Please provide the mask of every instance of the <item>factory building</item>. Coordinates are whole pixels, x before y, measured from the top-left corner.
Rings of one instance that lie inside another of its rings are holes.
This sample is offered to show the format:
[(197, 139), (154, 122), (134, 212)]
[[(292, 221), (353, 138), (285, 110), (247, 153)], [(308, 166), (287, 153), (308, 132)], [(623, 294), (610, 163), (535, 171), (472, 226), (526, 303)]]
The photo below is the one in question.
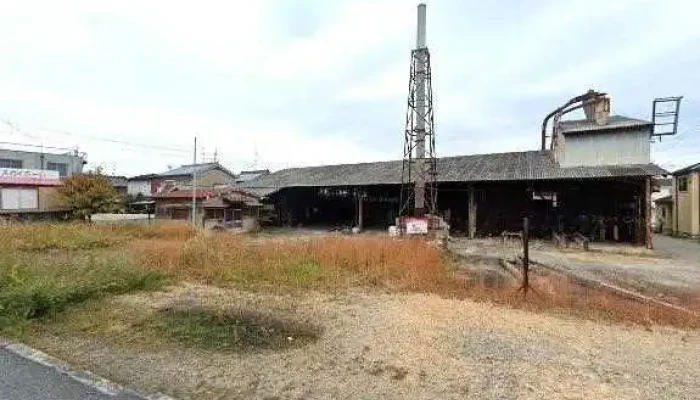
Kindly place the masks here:
[[(436, 160), (437, 212), (450, 226), (451, 234), (474, 237), (499, 235), (504, 232), (521, 230), (523, 217), (530, 217), (533, 236), (548, 238), (554, 233), (581, 233), (592, 240), (615, 241), (651, 245), (651, 207), (652, 177), (668, 173), (650, 162), (650, 140), (654, 127), (650, 121), (609, 115), (609, 99), (605, 96), (598, 96), (603, 107), (597, 110), (587, 109), (585, 119), (554, 122), (549, 149), (533, 151), (443, 157)], [(264, 201), (274, 206), (277, 224), (292, 226), (358, 226), (364, 228), (385, 228), (396, 223), (400, 207), (403, 161), (350, 164), (284, 169), (244, 183), (244, 187), (264, 196)]]

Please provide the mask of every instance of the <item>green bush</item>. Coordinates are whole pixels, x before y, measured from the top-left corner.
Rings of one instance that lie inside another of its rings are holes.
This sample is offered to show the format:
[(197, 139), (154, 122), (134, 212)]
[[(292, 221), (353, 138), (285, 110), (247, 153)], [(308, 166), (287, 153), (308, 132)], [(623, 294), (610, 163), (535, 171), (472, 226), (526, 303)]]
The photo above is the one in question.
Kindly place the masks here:
[(72, 305), (91, 299), (99, 298), (112, 294), (119, 294), (139, 290), (156, 290), (164, 284), (165, 276), (161, 271), (140, 269), (132, 265), (127, 258), (116, 256), (99, 258), (88, 255), (76, 256), (57, 260), (46, 258), (15, 255), (0, 259), (0, 332), (7, 334), (15, 334), (21, 331), (31, 319), (42, 317), (61, 311)]

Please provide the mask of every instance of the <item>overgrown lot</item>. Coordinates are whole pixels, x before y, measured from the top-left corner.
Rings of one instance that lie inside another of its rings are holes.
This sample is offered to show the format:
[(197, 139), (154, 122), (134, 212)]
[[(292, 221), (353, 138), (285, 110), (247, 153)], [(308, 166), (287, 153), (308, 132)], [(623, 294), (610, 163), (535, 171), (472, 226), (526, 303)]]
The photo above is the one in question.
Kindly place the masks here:
[(565, 312), (587, 318), (694, 327), (700, 326), (699, 318), (662, 308), (623, 299), (596, 289), (580, 287), (563, 277), (550, 275), (536, 276), (533, 281), (539, 289), (526, 300), (517, 294), (513, 282), (494, 284), (431, 243), (420, 239), (400, 239), (378, 236), (269, 237), (260, 238), (222, 233), (198, 234), (186, 225), (121, 226), (94, 226), (79, 224), (6, 226), (0, 232), (0, 323), (3, 335), (20, 335), (31, 321), (52, 316), (74, 304), (132, 291), (161, 289), (167, 283), (188, 282), (275, 293), (314, 290), (334, 292), (356, 288), (394, 292), (401, 291), (435, 293), (445, 297), (469, 297), (539, 311)]
[[(328, 392), (339, 398), (462, 398), (467, 394), (479, 398), (536, 398), (574, 388), (593, 397), (637, 398), (680, 397), (695, 390), (692, 382), (675, 388), (655, 387), (652, 382), (668, 380), (666, 374), (655, 379), (656, 367), (632, 373), (618, 367), (618, 357), (604, 357), (585, 369), (581, 351), (605, 354), (619, 347), (618, 336), (644, 341), (656, 340), (660, 348), (641, 355), (666, 360), (689, 383), (698, 376), (697, 366), (687, 369), (688, 349), (696, 347), (700, 320), (694, 315), (625, 299), (596, 288), (584, 287), (562, 275), (533, 270), (533, 289), (526, 299), (517, 291), (518, 281), (492, 275), (424, 240), (391, 238), (378, 235), (332, 236), (274, 235), (253, 236), (195, 232), (186, 225), (124, 226), (63, 225), (9, 226), (0, 230), (0, 336), (15, 338), (115, 380), (150, 391), (161, 391), (183, 399), (323, 397)], [(590, 377), (602, 368), (642, 376), (633, 383), (593, 380), (581, 383), (556, 369), (543, 369), (560, 383), (553, 385), (544, 374), (538, 356)], [(513, 368), (517, 382), (474, 365), (489, 365), (493, 359), (516, 360), (518, 367), (499, 361), (503, 369)], [(523, 338), (529, 343), (525, 354), (517, 350)], [(696, 313), (700, 305), (696, 299), (688, 303)], [(668, 341), (655, 337), (657, 329)], [(645, 363), (630, 359), (633, 366)]]

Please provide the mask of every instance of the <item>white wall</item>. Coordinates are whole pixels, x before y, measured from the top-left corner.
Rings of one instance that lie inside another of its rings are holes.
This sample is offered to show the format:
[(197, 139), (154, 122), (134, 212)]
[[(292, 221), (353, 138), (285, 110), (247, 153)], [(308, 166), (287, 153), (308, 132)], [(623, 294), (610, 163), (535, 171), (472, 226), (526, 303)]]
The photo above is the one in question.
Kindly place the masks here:
[(2, 188), (0, 191), (0, 208), (4, 210), (25, 210), (38, 209), (38, 189), (12, 188)]
[(602, 133), (589, 133), (569, 134), (565, 136), (563, 150), (560, 154), (559, 162), (562, 167), (616, 165), (637, 164), (650, 164), (650, 133), (648, 129), (640, 130), (622, 131)]
[(127, 194), (135, 196), (139, 194), (146, 196), (151, 196), (151, 181), (128, 181), (127, 186)]

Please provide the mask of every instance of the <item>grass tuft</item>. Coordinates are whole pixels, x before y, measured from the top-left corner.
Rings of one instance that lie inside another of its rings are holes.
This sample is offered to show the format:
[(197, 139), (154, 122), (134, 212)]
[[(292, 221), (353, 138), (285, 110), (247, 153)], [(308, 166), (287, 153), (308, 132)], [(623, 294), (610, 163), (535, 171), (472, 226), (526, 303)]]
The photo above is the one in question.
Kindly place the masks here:
[(185, 345), (214, 350), (249, 351), (264, 349), (271, 349), (278, 350), (300, 346), (317, 340), (320, 334), (320, 329), (310, 324), (281, 319), (273, 316), (257, 312), (240, 310), (224, 312), (201, 307), (188, 309), (175, 309), (171, 308), (159, 310), (150, 318), (142, 322), (140, 328), (152, 331), (157, 335), (173, 340)]
[(0, 260), (0, 331), (9, 335), (19, 335), (30, 320), (46, 316), (62, 311), (71, 305), (113, 294), (119, 294), (137, 290), (152, 290), (160, 288), (164, 284), (165, 275), (162, 271), (146, 270), (136, 267), (125, 257), (98, 258), (90, 255), (59, 259), (22, 256), (6, 257)]

